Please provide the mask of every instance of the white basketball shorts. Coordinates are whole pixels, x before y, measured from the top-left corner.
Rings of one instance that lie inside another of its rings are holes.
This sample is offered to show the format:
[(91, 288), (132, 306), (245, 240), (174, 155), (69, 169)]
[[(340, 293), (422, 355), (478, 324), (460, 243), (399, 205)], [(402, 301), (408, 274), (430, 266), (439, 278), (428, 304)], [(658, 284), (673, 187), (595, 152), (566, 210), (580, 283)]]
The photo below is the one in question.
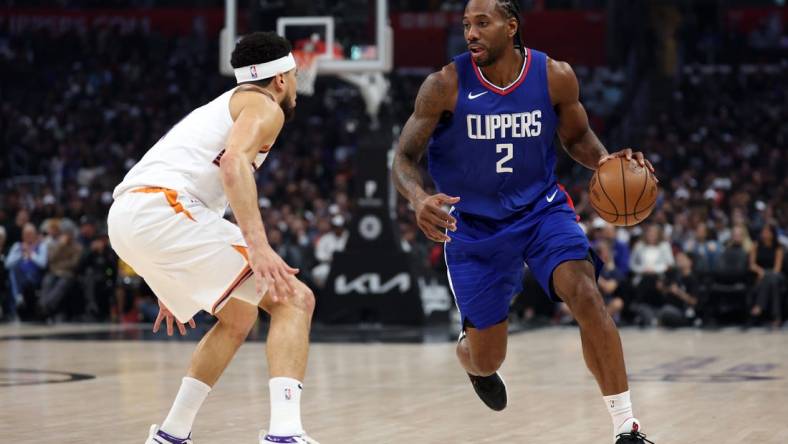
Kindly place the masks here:
[(247, 259), (247, 246), (238, 227), (207, 208), (197, 199), (170, 189), (150, 187), (132, 190), (119, 195), (110, 208), (108, 219), (108, 228), (111, 245), (120, 257), (142, 276), (156, 295), (181, 323), (185, 323), (201, 310), (214, 314), (220, 310), (230, 296), (258, 306), (266, 289), (260, 295), (256, 291), (254, 281)]

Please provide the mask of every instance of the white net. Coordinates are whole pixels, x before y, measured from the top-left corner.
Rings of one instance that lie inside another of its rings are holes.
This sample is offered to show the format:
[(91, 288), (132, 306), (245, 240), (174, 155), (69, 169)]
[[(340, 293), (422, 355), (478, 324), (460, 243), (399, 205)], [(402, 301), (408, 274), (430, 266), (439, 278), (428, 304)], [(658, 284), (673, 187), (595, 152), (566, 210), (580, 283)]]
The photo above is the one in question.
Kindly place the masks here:
[(298, 68), (297, 77), (297, 89), (298, 93), (308, 96), (312, 96), (314, 93), (314, 88), (317, 75), (316, 53), (306, 50), (294, 50), (293, 54), (296, 60)]

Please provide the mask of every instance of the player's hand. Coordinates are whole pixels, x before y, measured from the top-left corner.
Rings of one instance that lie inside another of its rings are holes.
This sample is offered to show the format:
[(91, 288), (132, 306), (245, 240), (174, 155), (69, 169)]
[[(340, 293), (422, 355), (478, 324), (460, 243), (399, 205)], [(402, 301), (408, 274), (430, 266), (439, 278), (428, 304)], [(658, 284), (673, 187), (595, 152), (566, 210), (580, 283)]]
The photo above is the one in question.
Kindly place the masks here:
[[(656, 171), (650, 161), (646, 159), (643, 153), (639, 151), (635, 152), (630, 148), (626, 148), (624, 149), (607, 155), (602, 157), (597, 165), (600, 166), (610, 159), (623, 157), (629, 160), (635, 159), (641, 167), (647, 167), (653, 175)], [(658, 182), (660, 181), (654, 175), (655, 180)]]
[(429, 196), (413, 204), (416, 215), (417, 224), (427, 238), (436, 242), (451, 242), (450, 238), (443, 230), (447, 229), (451, 231), (456, 231), (456, 219), (443, 210), (443, 205), (453, 205), (460, 201), (460, 197), (451, 197), (441, 193)]
[(249, 264), (254, 274), (257, 293), (262, 296), (263, 290), (267, 285), (267, 292), (271, 297), (274, 303), (284, 300), (287, 296), (295, 293), (295, 288), (293, 284), (293, 276), (297, 274), (300, 270), (289, 266), (269, 245), (256, 250), (249, 248)]
[[(179, 322), (164, 304), (160, 300), (158, 301), (159, 307), (159, 312), (153, 326), (152, 333), (157, 333), (160, 327), (162, 320), (166, 320), (167, 333), (168, 337), (174, 335), (173, 324), (177, 325), (179, 331), (182, 336), (186, 336), (186, 329), (184, 324)], [(196, 324), (194, 320), (190, 319), (187, 324), (193, 329), (196, 328)]]

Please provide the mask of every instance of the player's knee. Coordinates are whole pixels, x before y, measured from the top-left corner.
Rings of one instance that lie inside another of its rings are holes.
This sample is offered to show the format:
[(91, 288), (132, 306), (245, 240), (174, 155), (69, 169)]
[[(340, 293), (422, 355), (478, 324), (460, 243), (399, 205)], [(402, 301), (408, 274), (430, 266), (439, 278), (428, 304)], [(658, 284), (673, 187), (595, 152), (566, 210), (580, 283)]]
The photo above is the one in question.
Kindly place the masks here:
[(475, 353), (471, 349), (471, 359), (473, 366), (480, 376), (487, 376), (493, 374), (502, 366), (506, 356), (506, 346), (502, 347), (492, 347), (481, 349), (479, 352)]
[(566, 293), (562, 297), (569, 307), (575, 319), (580, 323), (582, 323), (587, 320), (592, 320), (602, 315), (605, 311), (604, 303), (600, 293), (595, 283), (589, 279), (583, 278), (576, 281), (566, 287)]
[(474, 356), (473, 361), (473, 365), (479, 376), (488, 376), (494, 374), (502, 365), (505, 359), (505, 352), (501, 353), (488, 353), (478, 356)]
[(296, 296), (295, 301), (299, 309), (307, 313), (311, 316), (313, 314), (315, 307), (315, 297), (313, 292), (310, 288), (304, 285), (296, 291)]
[(310, 288), (302, 284), (297, 286), (294, 292), (286, 297), (280, 299), (276, 303), (267, 297), (261, 302), (261, 307), (273, 315), (280, 310), (285, 310), (289, 311), (296, 310), (307, 314), (310, 316), (313, 314), (315, 306), (315, 296)]

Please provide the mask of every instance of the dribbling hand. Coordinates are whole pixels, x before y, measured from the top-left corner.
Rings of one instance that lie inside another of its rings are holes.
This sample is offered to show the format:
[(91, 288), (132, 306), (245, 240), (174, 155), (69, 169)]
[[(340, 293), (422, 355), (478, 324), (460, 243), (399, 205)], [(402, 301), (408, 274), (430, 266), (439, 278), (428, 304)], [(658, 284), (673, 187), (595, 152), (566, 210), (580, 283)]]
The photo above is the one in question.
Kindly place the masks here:
[[(630, 160), (635, 159), (638, 164), (642, 167), (647, 167), (652, 174), (656, 172), (650, 161), (646, 159), (643, 153), (639, 151), (635, 152), (630, 148), (625, 148), (625, 149), (612, 153), (602, 157), (597, 165), (600, 166), (608, 160), (615, 158), (620, 158), (622, 157), (629, 161)], [(658, 184), (659, 180), (654, 175), (654, 178)]]
[(287, 296), (295, 293), (295, 288), (293, 285), (293, 276), (297, 274), (299, 270), (288, 265), (270, 246), (266, 246), (258, 250), (249, 249), (249, 264), (254, 274), (257, 294), (261, 294), (267, 285), (268, 294), (271, 294), (272, 302), (276, 303), (284, 300)]
[[(181, 336), (186, 336), (186, 329), (184, 324), (179, 322), (165, 305), (160, 300), (158, 301), (159, 307), (159, 311), (152, 330), (154, 334), (159, 331), (162, 320), (166, 320), (167, 333), (168, 337), (174, 335), (173, 322), (177, 327)], [(190, 319), (187, 324), (193, 329), (197, 328), (194, 320)]]
[(437, 242), (451, 242), (450, 238), (446, 233), (442, 232), (443, 228), (452, 231), (456, 231), (456, 219), (442, 209), (443, 205), (453, 205), (460, 201), (460, 197), (453, 197), (440, 193), (425, 198), (413, 204), (416, 215), (417, 224), (428, 239)]

